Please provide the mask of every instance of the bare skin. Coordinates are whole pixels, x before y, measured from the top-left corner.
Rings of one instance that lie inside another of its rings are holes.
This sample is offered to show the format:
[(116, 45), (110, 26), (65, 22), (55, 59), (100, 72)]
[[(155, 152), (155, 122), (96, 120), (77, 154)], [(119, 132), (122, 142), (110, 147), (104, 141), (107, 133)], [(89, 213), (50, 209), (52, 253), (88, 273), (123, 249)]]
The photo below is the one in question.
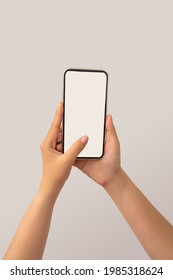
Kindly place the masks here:
[(173, 259), (173, 227), (154, 207), (141, 192), (130, 179), (121, 167), (120, 156), (120, 145), (112, 119), (111, 115), (108, 115), (106, 121), (106, 128), (105, 151), (104, 156), (98, 160), (76, 160), (76, 157), (85, 146), (89, 138), (85, 136), (75, 142), (71, 148), (64, 154), (62, 154), (62, 132), (61, 125), (63, 109), (62, 102), (58, 107), (54, 121), (45, 139), (41, 145), (42, 156), (43, 160), (43, 174), (39, 190), (23, 219), (3, 259), (41, 259), (43, 255), (44, 250), (49, 230), (54, 204), (62, 188), (70, 173), (72, 166), (74, 165), (100, 185), (106, 190), (113, 200), (148, 254), (153, 259)]
[(49, 230), (53, 210), (54, 204), (62, 188), (70, 173), (73, 163), (80, 152), (85, 146), (88, 140), (88, 136), (85, 136), (75, 142), (69, 150), (64, 155), (55, 148), (62, 148), (62, 144), (57, 144), (57, 142), (62, 141), (61, 121), (62, 121), (63, 106), (61, 102), (57, 109), (53, 123), (40, 147), (41, 148), (43, 163), (43, 173), (40, 186), (38, 191), (22, 221), (3, 259), (41, 259), (43, 255), (44, 250)]
[(74, 162), (76, 167), (77, 167), (92, 179), (104, 187), (119, 209), (151, 259), (173, 259), (173, 227), (155, 208), (147, 199), (135, 185), (123, 170), (120, 163), (120, 145), (116, 131), (111, 118), (110, 114), (107, 118), (106, 127), (106, 132), (105, 153), (102, 159), (98, 161), (96, 160), (91, 161), (87, 160), (79, 161)]

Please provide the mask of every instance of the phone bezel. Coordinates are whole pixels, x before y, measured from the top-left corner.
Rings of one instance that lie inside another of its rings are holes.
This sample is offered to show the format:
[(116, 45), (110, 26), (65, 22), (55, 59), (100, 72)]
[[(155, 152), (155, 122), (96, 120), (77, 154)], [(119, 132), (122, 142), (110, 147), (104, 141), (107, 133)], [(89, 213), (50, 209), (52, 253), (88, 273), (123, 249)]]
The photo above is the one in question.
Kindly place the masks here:
[(105, 90), (106, 90), (105, 94), (105, 98), (104, 115), (104, 128), (103, 139), (102, 148), (102, 152), (101, 156), (97, 157), (80, 157), (80, 156), (76, 158), (77, 160), (88, 159), (99, 159), (103, 157), (104, 153), (105, 146), (104, 143), (105, 143), (106, 123), (107, 105), (107, 101), (108, 83), (108, 74), (107, 72), (103, 70), (89, 69), (81, 69), (69, 68), (64, 72), (63, 81), (63, 116), (62, 129), (63, 127), (62, 136), (62, 151), (64, 154), (64, 141), (65, 135), (64, 131), (65, 127), (65, 90), (66, 76), (67, 72), (71, 71), (80, 72), (93, 72), (104, 73), (106, 76), (106, 86)]

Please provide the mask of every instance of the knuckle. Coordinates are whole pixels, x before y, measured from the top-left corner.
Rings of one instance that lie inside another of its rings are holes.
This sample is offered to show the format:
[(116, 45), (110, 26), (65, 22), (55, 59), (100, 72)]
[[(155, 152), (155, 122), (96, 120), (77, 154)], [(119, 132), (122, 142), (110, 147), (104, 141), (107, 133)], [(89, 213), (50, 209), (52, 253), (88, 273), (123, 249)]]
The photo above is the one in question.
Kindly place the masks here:
[(72, 164), (74, 160), (73, 157), (73, 155), (68, 153), (69, 154), (64, 154), (63, 157), (63, 161), (61, 162), (65, 165), (63, 166), (66, 166), (66, 168), (70, 167)]
[(65, 154), (63, 157), (62, 163), (65, 165), (68, 165), (69, 163), (69, 156), (68, 158)]

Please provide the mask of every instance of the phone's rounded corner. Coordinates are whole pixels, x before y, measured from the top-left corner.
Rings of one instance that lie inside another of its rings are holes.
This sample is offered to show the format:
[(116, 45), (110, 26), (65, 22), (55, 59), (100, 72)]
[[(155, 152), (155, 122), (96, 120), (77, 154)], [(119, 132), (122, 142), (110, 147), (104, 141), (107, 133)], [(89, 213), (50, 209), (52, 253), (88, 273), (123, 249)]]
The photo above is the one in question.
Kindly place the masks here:
[(68, 72), (72, 70), (71, 68), (67, 68), (64, 72), (64, 78)]
[(104, 70), (102, 70), (102, 74), (103, 72), (106, 76), (106, 79), (108, 79), (108, 73)]
[(102, 158), (104, 155), (104, 150), (101, 155), (96, 158), (98, 159), (102, 159)]

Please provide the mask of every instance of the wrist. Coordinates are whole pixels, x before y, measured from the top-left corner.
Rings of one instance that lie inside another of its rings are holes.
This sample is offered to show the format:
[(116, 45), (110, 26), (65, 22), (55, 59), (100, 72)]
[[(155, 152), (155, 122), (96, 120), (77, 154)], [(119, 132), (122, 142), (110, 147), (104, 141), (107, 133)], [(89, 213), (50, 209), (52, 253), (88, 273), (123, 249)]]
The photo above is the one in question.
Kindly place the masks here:
[(128, 181), (129, 179), (127, 175), (121, 167), (120, 169), (111, 180), (108, 181), (104, 186), (105, 190), (107, 191), (110, 196), (114, 196), (115, 197), (119, 195), (124, 191), (128, 184)]
[(51, 203), (55, 203), (58, 196), (61, 190), (62, 186), (61, 186), (57, 184), (56, 187), (54, 186), (48, 181), (43, 178), (42, 178), (39, 189), (38, 193), (45, 199)]

